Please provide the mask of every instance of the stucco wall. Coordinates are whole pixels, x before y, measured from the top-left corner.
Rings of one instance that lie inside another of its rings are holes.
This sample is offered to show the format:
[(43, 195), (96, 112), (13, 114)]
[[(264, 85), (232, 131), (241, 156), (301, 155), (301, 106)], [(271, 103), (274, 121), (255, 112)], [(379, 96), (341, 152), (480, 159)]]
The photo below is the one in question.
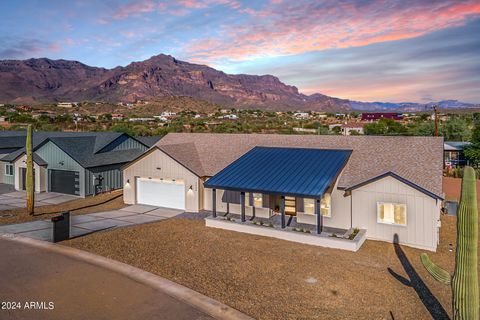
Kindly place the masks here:
[[(47, 181), (46, 183), (47, 175), (47, 171), (45, 167), (39, 166), (34, 162), (35, 180), (35, 192), (45, 192), (47, 189)], [(21, 180), (21, 176), (20, 172), (21, 168), (26, 168), (26, 155), (19, 158), (14, 162), (15, 178), (15, 190), (22, 190)]]
[[(400, 243), (415, 247), (431, 250), (435, 250), (438, 243), (438, 230), (440, 215), (441, 201), (436, 200), (392, 177), (387, 177), (352, 191), (353, 217), (353, 226), (367, 230), (367, 238), (392, 242), (395, 234), (398, 235)], [(390, 225), (377, 222), (377, 202), (405, 203), (407, 207), (407, 226), (402, 226)]]
[[(200, 204), (199, 197), (199, 187), (200, 179), (194, 174), (162, 151), (155, 149), (123, 170), (124, 192), (124, 202), (128, 204), (132, 204), (136, 203), (135, 177), (172, 179), (185, 181), (185, 205), (186, 211), (193, 212), (198, 212)], [(188, 191), (190, 186), (192, 186), (192, 190)]]

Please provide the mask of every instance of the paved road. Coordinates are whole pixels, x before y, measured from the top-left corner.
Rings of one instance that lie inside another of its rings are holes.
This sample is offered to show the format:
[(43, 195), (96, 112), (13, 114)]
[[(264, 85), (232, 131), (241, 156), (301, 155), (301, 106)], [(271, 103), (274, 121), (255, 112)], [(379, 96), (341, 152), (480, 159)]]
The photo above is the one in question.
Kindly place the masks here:
[(12, 301), (20, 302), (23, 308), (26, 302), (44, 302), (48, 308), (50, 302), (54, 303), (54, 310), (0, 310), (0, 319), (143, 319), (213, 319), (191, 306), (173, 298), (161, 292), (111, 271), (49, 251), (6, 240), (0, 239), (0, 302)]

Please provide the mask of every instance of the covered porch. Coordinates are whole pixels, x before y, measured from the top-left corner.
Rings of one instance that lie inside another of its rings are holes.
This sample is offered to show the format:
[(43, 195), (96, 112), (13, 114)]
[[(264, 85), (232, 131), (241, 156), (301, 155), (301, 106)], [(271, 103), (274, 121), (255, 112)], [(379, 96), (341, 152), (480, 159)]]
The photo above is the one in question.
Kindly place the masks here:
[[(205, 187), (211, 189), (212, 202), (211, 216), (206, 219), (206, 225), (232, 230), (275, 237), (282, 239), (323, 246), (344, 248), (350, 250), (358, 250), (355, 244), (327, 245), (339, 241), (351, 241), (358, 236), (364, 240), (365, 232), (351, 228), (350, 230), (324, 226), (324, 217), (334, 214), (331, 210), (329, 201), (332, 190), (351, 153), (349, 150), (334, 150), (290, 148), (256, 147), (205, 182)], [(222, 203), (223, 211), (217, 210), (217, 203)]]

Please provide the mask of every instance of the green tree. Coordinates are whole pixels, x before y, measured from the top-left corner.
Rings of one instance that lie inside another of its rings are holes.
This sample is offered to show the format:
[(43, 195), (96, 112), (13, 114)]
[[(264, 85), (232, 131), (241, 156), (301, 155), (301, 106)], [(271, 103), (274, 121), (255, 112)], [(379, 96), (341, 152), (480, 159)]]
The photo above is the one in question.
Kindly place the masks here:
[(364, 133), (367, 135), (403, 135), (407, 134), (407, 130), (405, 126), (398, 122), (391, 119), (385, 119), (385, 118), (378, 121), (364, 125)]
[(463, 118), (457, 117), (453, 117), (446, 122), (442, 131), (444, 136), (445, 140), (450, 141), (468, 141), (471, 135), (469, 128), (468, 122)]

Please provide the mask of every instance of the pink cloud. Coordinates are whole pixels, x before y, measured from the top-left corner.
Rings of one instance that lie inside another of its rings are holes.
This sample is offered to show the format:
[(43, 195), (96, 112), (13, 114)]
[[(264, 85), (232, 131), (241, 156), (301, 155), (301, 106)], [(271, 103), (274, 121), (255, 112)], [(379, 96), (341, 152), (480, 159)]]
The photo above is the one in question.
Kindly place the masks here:
[(164, 3), (158, 3), (153, 0), (139, 0), (141, 1), (136, 1), (123, 5), (119, 6), (113, 16), (116, 19), (121, 19), (126, 18), (132, 15), (136, 15), (153, 12), (153, 11), (158, 10), (164, 9), (167, 5)]
[(380, 0), (376, 0), (363, 5), (333, 1), (317, 2), (280, 2), (274, 0), (278, 5), (265, 7), (259, 10), (245, 8), (241, 10), (251, 16), (250, 20), (239, 25), (230, 25), (221, 27), (220, 35), (216, 38), (197, 39), (186, 45), (185, 51), (192, 59), (209, 63), (224, 59), (231, 60), (245, 60), (260, 57), (290, 55), (333, 48), (342, 48), (366, 45), (381, 42), (413, 38), (441, 29), (465, 24), (469, 19), (480, 16), (480, 4), (479, 0), (422, 2), (416, 1), (407, 1), (386, 3)]

